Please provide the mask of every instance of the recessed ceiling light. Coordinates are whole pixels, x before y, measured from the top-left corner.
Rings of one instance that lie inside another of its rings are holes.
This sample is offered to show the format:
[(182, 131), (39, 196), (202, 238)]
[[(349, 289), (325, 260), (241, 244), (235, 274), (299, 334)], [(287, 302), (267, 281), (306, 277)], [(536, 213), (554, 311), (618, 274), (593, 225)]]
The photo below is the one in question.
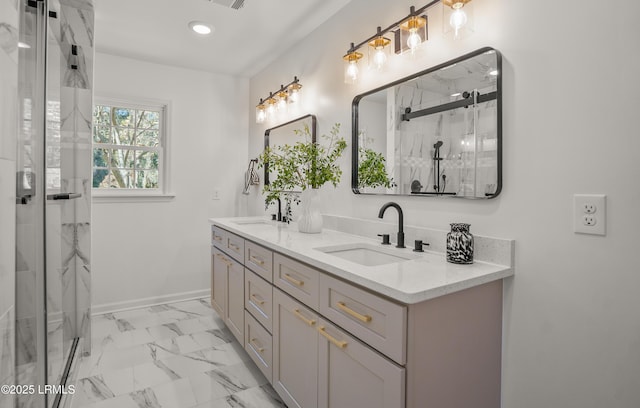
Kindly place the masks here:
[(188, 24), (191, 30), (198, 34), (203, 35), (207, 35), (211, 34), (213, 30), (212, 26), (206, 23), (198, 21), (193, 21)]
[(28, 44), (23, 42), (18, 42), (18, 46), (19, 48), (28, 49), (32, 47)]

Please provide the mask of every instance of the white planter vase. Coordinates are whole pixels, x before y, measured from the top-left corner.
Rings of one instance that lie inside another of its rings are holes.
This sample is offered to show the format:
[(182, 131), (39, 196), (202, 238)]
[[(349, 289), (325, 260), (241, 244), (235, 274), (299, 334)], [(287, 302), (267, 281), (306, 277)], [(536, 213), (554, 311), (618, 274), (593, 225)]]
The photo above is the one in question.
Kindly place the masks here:
[(319, 202), (318, 189), (307, 189), (302, 191), (301, 196), (301, 215), (298, 220), (298, 231), (305, 233), (320, 233), (322, 230), (323, 219), (319, 209)]

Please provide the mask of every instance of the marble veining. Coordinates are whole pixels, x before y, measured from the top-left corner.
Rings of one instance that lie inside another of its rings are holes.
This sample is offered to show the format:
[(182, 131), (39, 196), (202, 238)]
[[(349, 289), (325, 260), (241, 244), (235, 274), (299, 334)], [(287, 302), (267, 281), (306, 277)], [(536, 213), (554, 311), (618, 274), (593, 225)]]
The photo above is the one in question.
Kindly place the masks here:
[[(239, 407), (256, 408), (285, 407), (268, 382), (205, 299), (201, 299), (93, 316), (94, 336), (91, 356), (82, 357), (76, 382), (77, 391), (71, 402), (71, 408), (160, 408)], [(123, 330), (132, 324), (139, 328), (132, 330)], [(127, 322), (118, 326), (117, 321)], [(172, 327), (167, 332), (162, 328)]]

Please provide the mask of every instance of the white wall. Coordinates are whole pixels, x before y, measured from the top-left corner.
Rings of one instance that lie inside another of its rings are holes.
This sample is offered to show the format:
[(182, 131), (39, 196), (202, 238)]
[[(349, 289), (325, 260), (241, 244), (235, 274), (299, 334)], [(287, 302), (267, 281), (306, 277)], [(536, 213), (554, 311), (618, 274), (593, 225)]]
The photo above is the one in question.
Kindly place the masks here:
[[(95, 199), (93, 209), (93, 306), (99, 310), (104, 310), (103, 305), (124, 302), (121, 306), (148, 298), (159, 299), (171, 295), (210, 289), (210, 236), (207, 218), (238, 215), (242, 211), (239, 201), (246, 166), (247, 126), (246, 102), (248, 97), (248, 80), (221, 75), (160, 65), (104, 54), (97, 53), (95, 67), (95, 97), (106, 96), (124, 98), (161, 100), (170, 101), (170, 141), (171, 191), (176, 194), (174, 200), (157, 202), (130, 202), (106, 203)], [(214, 187), (221, 191), (221, 200), (212, 201)]]
[[(372, 34), (378, 24), (384, 26), (406, 15), (413, 0), (353, 0), (347, 7), (251, 80), (249, 108), (252, 113), (257, 100), (296, 74), (303, 85), (305, 111), (318, 115), (320, 133), (327, 133), (334, 122), (342, 122), (344, 135), (349, 138), (351, 99), (357, 94), (484, 46), (492, 46), (503, 52), (504, 104), (504, 184), (501, 196), (489, 201), (448, 200), (420, 197), (392, 198), (405, 208), (405, 223), (442, 229), (457, 220), (471, 223), (472, 233), (516, 239), (516, 277), (505, 284), (504, 312), (503, 408), (596, 407), (637, 408), (640, 404), (640, 310), (638, 253), (640, 150), (637, 115), (640, 107), (640, 51), (638, 47), (640, 3), (628, 0), (616, 3), (615, 10), (597, 2), (576, 1), (554, 2), (475, 0), (476, 35), (459, 43), (441, 38), (439, 11), (429, 17), (433, 25), (427, 55), (398, 63), (380, 79), (367, 78), (358, 86), (343, 85), (342, 57), (351, 41), (357, 42)], [(324, 212), (375, 219), (380, 206), (391, 199), (377, 196), (354, 196), (350, 190), (350, 151), (342, 162), (345, 173), (339, 189), (325, 193)], [(608, 195), (607, 237), (577, 235), (572, 232), (572, 195), (576, 193), (603, 193)], [(249, 157), (255, 157), (262, 147), (263, 126), (257, 126), (250, 117)], [(262, 198), (256, 188), (249, 199), (250, 213), (263, 214)]]

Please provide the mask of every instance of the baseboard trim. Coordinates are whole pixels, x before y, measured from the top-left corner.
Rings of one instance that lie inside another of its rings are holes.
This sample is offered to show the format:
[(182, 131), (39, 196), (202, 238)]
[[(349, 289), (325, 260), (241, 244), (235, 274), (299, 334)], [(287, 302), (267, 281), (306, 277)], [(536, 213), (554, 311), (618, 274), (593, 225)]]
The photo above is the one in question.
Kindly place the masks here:
[(210, 289), (202, 290), (172, 294), (154, 297), (102, 304), (92, 306), (92, 315), (99, 315), (153, 306), (173, 302), (198, 299), (210, 296)]

